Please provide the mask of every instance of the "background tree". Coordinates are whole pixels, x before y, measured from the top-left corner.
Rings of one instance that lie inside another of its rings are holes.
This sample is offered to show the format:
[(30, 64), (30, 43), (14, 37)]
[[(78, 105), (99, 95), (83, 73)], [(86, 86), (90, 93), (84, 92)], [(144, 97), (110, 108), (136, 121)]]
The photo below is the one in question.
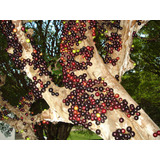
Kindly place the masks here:
[[(3, 32), (7, 37), (12, 36), (7, 50), (17, 66), (24, 70), (28, 77), (33, 80), (31, 87), (34, 87), (33, 94), (35, 98), (44, 98), (50, 107), (47, 111), (43, 111), (40, 115), (40, 117), (52, 121), (60, 121), (77, 124), (81, 124), (86, 128), (88, 128), (95, 132), (105, 139), (130, 139), (131, 137), (134, 139), (153, 139), (159, 135), (158, 127), (154, 123), (128, 94), (120, 84), (121, 76), (128, 70), (133, 69), (135, 63), (130, 59), (129, 55), (132, 42), (132, 34), (140, 29), (146, 22), (144, 21), (68, 21), (64, 22), (63, 33), (63, 37), (60, 46), (61, 57), (60, 62), (63, 68), (63, 82), (66, 87), (57, 87), (54, 83), (50, 81), (48, 67), (43, 59), (40, 51), (33, 41), (30, 35), (23, 33), (24, 29), (22, 26), (21, 21), (3, 21), (2, 26)], [(101, 47), (105, 46), (106, 54), (100, 57), (98, 53), (93, 39), (97, 31), (101, 36), (105, 35), (105, 40), (102, 39), (103, 43)], [(41, 80), (37, 82), (43, 85), (46, 81), (46, 85), (50, 85), (53, 87), (46, 90), (42, 88), (46, 88), (47, 87), (37, 85), (36, 79), (37, 80), (39, 76)], [(94, 95), (88, 92), (97, 91), (98, 87), (100, 92), (93, 93), (98, 97), (101, 92), (101, 99), (93, 99)], [(79, 102), (77, 101), (78, 97), (77, 93), (79, 93), (81, 98)], [(106, 98), (103, 97), (102, 91), (106, 93)], [(45, 91), (38, 92), (40, 87)], [(97, 89), (93, 90), (93, 85), (96, 85)], [(110, 86), (105, 89), (101, 86)], [(22, 52), (22, 54), (17, 54), (17, 52)], [(40, 73), (35, 70), (38, 68)], [(90, 98), (84, 102), (84, 99)], [(35, 69), (30, 66), (34, 65)], [(17, 48), (13, 52), (13, 48)], [(78, 102), (78, 106), (74, 104)], [(106, 101), (103, 103), (99, 101)], [(134, 116), (134, 120), (133, 118), (129, 116)], [(72, 106), (69, 106), (71, 102)]]

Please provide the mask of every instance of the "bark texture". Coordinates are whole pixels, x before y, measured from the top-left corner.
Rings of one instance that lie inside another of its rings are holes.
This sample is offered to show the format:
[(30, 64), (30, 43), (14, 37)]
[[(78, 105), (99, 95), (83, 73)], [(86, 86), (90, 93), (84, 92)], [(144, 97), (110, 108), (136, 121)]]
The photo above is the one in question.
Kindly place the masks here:
[[(104, 81), (108, 84), (108, 87), (113, 88), (115, 94), (119, 94), (120, 97), (127, 100), (129, 104), (133, 104), (136, 106), (138, 105), (127, 92), (119, 82), (115, 79), (115, 75), (119, 75), (120, 77), (127, 71), (134, 67), (134, 63), (130, 58), (129, 53), (130, 55), (130, 50), (132, 43), (132, 35), (133, 31), (137, 31), (147, 22), (142, 20), (142, 25), (138, 26), (135, 21), (121, 21), (121, 25), (124, 29), (119, 33), (122, 34), (122, 49), (119, 53), (114, 51), (113, 57), (119, 56), (120, 59), (115, 67), (110, 64), (104, 64), (104, 63), (100, 55), (99, 55), (92, 37), (92, 32), (88, 29), (86, 33), (87, 39), (82, 41), (82, 43), (78, 46), (74, 45), (73, 48), (77, 50), (85, 46), (94, 46), (94, 52), (93, 57), (91, 61), (93, 65), (89, 67), (86, 71), (76, 71), (75, 74), (78, 75), (85, 73), (87, 74), (87, 78), (98, 79), (98, 77), (102, 77)], [(157, 138), (153, 137), (153, 133), (160, 129), (150, 118), (144, 111), (143, 109), (140, 110), (141, 116), (136, 122), (131, 116), (129, 119), (125, 113), (117, 109), (112, 111), (108, 110), (106, 114), (108, 118), (104, 123), (97, 126), (93, 121), (92, 126), (88, 128), (94, 132), (98, 129), (102, 130), (100, 136), (104, 139), (109, 140), (114, 139), (111, 133), (120, 128), (124, 128), (125, 130), (127, 126), (131, 126), (136, 135), (131, 139), (140, 140), (147, 140), (160, 139), (160, 136), (156, 137)], [(60, 122), (72, 123), (69, 120), (68, 107), (62, 102), (70, 92), (69, 90), (63, 87), (58, 87), (51, 81), (51, 85), (54, 90), (59, 93), (59, 97), (51, 96), (48, 90), (42, 93), (44, 99), (50, 107), (47, 111), (43, 111), (41, 118), (52, 122), (57, 121), (55, 122)], [(21, 21), (13, 20), (12, 22), (17, 30), (16, 34), (17, 34), (18, 39), (23, 48), (22, 58), (26, 59), (28, 58), (32, 59), (31, 53), (34, 51), (31, 44), (26, 42), (27, 37), (26, 37), (25, 33), (21, 31), (22, 24)], [(36, 77), (44, 82), (46, 82), (50, 80), (49, 76), (43, 76), (39, 77), (38, 71), (33, 70), (33, 67), (27, 65), (24, 69), (26, 72), (28, 77), (32, 80), (34, 76), (38, 76)], [(119, 124), (119, 118), (124, 117), (124, 122)], [(78, 62), (83, 61), (81, 57), (75, 57)]]

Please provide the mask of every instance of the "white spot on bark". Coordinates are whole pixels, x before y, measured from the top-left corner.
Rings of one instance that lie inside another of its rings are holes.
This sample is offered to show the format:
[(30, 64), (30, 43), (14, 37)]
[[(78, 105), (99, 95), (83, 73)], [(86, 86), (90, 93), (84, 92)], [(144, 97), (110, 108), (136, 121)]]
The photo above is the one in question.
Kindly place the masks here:
[(51, 113), (52, 118), (50, 119), (44, 119), (51, 122), (57, 122), (64, 121), (63, 118), (62, 118), (59, 116), (54, 108), (51, 109), (52, 115)]
[[(110, 134), (112, 134), (110, 130), (110, 124), (109, 126), (108, 122), (107, 122), (103, 124), (101, 124), (100, 128), (101, 126), (101, 132), (102, 130), (101, 137), (104, 139), (113, 139), (113, 136)], [(103, 131), (103, 129), (104, 129), (104, 130)]]
[(147, 124), (145, 128), (146, 128), (146, 133), (150, 135), (154, 134), (153, 133), (153, 129), (152, 131), (153, 127), (149, 124)]
[(29, 65), (26, 65), (24, 68), (25, 72), (26, 70), (27, 76), (31, 79), (32, 79), (32, 75), (30, 71), (29, 70), (30, 66), (29, 68)]
[(141, 115), (137, 121), (137, 122), (141, 127), (142, 123), (143, 117), (142, 119)]
[(130, 34), (132, 33), (128, 32), (128, 36), (130, 36)]

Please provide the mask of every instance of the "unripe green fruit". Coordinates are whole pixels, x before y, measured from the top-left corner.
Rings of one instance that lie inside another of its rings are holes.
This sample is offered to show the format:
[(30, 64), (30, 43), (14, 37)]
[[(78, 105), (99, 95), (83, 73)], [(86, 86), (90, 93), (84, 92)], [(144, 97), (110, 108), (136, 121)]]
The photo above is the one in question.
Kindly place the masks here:
[(30, 39), (27, 39), (26, 42), (29, 43), (30, 41)]

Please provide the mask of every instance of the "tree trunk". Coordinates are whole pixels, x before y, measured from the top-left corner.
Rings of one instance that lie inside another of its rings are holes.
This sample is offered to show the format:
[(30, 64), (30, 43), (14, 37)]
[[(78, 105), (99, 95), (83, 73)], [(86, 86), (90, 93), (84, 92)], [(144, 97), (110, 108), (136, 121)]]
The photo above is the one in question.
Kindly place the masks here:
[[(118, 31), (118, 34), (122, 34), (122, 48), (119, 53), (115, 51), (112, 55), (112, 59), (118, 55), (120, 58), (116, 66), (112, 66), (110, 63), (106, 64), (104, 63), (97, 50), (92, 36), (92, 30), (88, 30), (84, 33), (87, 39), (83, 40), (78, 46), (74, 44), (71, 50), (80, 50), (84, 46), (94, 47), (93, 52), (93, 56), (90, 61), (93, 64), (86, 70), (77, 70), (73, 73), (78, 76), (86, 73), (87, 75), (86, 81), (90, 79), (94, 80), (100, 77), (103, 78), (98, 86), (101, 87), (102, 83), (106, 82), (108, 87), (113, 89), (113, 96), (120, 102), (119, 98), (122, 98), (122, 100), (127, 100), (128, 106), (132, 104), (136, 107), (138, 105), (132, 98), (118, 81), (115, 77), (115, 75), (119, 75), (120, 78), (126, 71), (133, 68), (133, 62), (129, 57), (132, 40), (132, 35), (133, 31), (137, 31), (147, 22), (143, 21), (141, 26), (137, 25), (136, 21), (121, 21), (121, 25), (123, 28), (123, 30)], [(101, 131), (99, 135), (104, 139), (116, 139), (113, 135), (114, 132), (117, 131), (116, 135), (121, 134), (122, 131), (116, 129), (125, 129), (130, 126), (135, 133), (135, 135), (131, 139), (139, 140), (146, 139), (160, 139), (160, 136), (156, 137), (153, 137), (153, 133), (160, 129), (141, 108), (140, 113), (139, 120), (134, 120), (133, 115), (129, 118), (127, 117), (128, 113), (122, 111), (122, 107), (118, 108), (112, 108), (109, 106), (106, 114), (107, 118), (104, 123), (97, 125), (95, 121), (92, 121), (92, 125), (88, 127), (91, 131), (96, 132), (98, 128)], [(68, 110), (71, 106), (67, 107), (63, 101), (69, 95), (71, 91), (76, 89), (69, 90), (64, 87), (60, 87), (56, 86), (52, 81), (50, 87), (54, 88), (54, 92), (58, 92), (60, 96), (52, 96), (50, 92), (47, 90), (42, 94), (44, 98), (50, 107), (49, 110), (42, 112), (42, 118), (43, 118), (52, 122), (54, 121), (58, 122), (63, 121), (61, 122), (72, 123), (69, 119), (69, 115)], [(13, 20), (12, 22), (17, 30), (16, 33), (19, 42), (22, 46), (23, 52), (21, 58), (25, 59), (30, 58), (28, 59), (34, 60), (31, 54), (34, 50), (31, 44), (26, 42), (27, 37), (26, 37), (25, 33), (21, 31), (22, 26), (21, 21), (17, 21)], [(33, 80), (34, 75), (45, 83), (50, 80), (49, 76), (38, 76), (38, 70), (34, 71), (32, 67), (27, 64), (25, 65), (24, 70), (29, 78)], [(77, 62), (82, 62), (85, 60), (79, 55), (74, 58)], [(123, 123), (120, 123), (118, 119), (123, 117), (124, 121)], [(111, 32), (115, 32), (109, 29), (108, 35), (110, 36)], [(130, 131), (125, 131), (125, 134), (128, 135)], [(88, 21), (87, 24), (86, 29), (89, 25)], [(66, 58), (64, 53), (63, 58), (64, 59)], [(87, 120), (87, 122), (91, 122), (91, 120)], [(36, 86), (40, 88), (39, 84)], [(94, 110), (91, 108), (90, 112)], [(90, 95), (90, 93), (86, 92), (87, 93)], [(119, 97), (118, 99), (117, 94)]]

